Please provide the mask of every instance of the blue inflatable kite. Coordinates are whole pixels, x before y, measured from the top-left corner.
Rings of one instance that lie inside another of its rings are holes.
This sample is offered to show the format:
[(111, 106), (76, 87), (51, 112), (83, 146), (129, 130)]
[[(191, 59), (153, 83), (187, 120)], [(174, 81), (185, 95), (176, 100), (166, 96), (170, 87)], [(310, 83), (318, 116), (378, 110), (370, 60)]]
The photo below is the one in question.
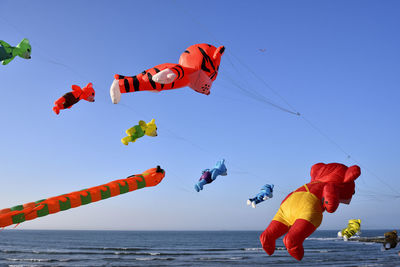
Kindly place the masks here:
[(271, 185), (267, 184), (261, 188), (260, 194), (259, 192), (254, 198), (247, 199), (247, 205), (251, 205), (254, 209), (256, 206), (256, 204), (258, 204), (268, 199), (273, 197), (273, 189), (274, 185), (272, 183)]
[(196, 183), (194, 187), (197, 192), (201, 190), (203, 190), (203, 186), (212, 182), (216, 179), (218, 175), (226, 176), (227, 174), (227, 169), (225, 165), (225, 160), (223, 159), (219, 161), (218, 161), (213, 169), (207, 169), (203, 170), (202, 175), (199, 180), (197, 184)]

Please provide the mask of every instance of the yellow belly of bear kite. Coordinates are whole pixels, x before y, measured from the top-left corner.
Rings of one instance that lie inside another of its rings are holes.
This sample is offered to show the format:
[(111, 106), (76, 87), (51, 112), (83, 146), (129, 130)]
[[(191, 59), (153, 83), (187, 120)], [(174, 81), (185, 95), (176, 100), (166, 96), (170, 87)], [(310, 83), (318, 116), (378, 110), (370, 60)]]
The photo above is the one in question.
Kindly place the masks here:
[(320, 201), (313, 193), (307, 192), (295, 192), (284, 201), (281, 205), (278, 211), (273, 219), (282, 223), (290, 227), (292, 225), (293, 225), (296, 219), (303, 219), (308, 221), (317, 227), (321, 224), (323, 215), (321, 206)]

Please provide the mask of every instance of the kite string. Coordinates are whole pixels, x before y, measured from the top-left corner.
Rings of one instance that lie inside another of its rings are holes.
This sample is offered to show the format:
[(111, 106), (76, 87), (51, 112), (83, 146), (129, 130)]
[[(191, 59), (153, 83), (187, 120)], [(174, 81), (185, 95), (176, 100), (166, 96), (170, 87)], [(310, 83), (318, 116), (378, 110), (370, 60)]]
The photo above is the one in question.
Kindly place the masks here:
[[(196, 148), (213, 157), (218, 158), (219, 156), (207, 149), (193, 142), (188, 139), (177, 134), (166, 127), (163, 126), (162, 129), (168, 132), (174, 137), (179, 140), (186, 142)], [(263, 179), (267, 179), (265, 178), (245, 170), (233, 162), (229, 161), (229, 165), (235, 167), (238, 171), (242, 173), (246, 173), (253, 176), (253, 177), (257, 177)], [(117, 104), (120, 105), (135, 112), (138, 115), (144, 118), (151, 119), (146, 116), (146, 115), (142, 114), (136, 110), (129, 106), (121, 103)], [(175, 174), (175, 175), (179, 180), (179, 176)], [(162, 125), (162, 123), (157, 123), (158, 125)], [(235, 173), (235, 170), (231, 171)], [(267, 180), (272, 180), (270, 179), (269, 179)]]
[[(274, 89), (263, 79), (237, 56), (232, 52), (226, 52), (232, 56), (237, 59), (239, 63), (243, 66), (252, 74), (259, 80), (263, 83), (265, 87), (275, 94), (277, 96), (293, 110), (295, 111), (296, 115), (302, 117), (304, 121), (306, 121), (308, 125), (333, 144), (343, 153), (349, 158), (350, 158), (356, 163), (366, 170), (366, 171), (371, 173), (376, 179), (396, 193), (396, 198), (399, 197), (400, 199), (400, 192), (396, 190), (382, 179), (378, 175), (366, 168), (364, 164), (357, 160), (343, 149), (340, 145), (325, 133), (302, 114), (296, 111), (296, 109), (282, 96)], [(191, 20), (197, 24), (219, 44), (221, 44), (216, 36), (213, 35), (204, 24), (196, 20), (194, 16), (190, 16), (190, 11), (185, 8), (181, 3), (180, 7), (186, 10), (185, 14), (189, 16)]]
[[(366, 170), (370, 173), (378, 180), (383, 184), (389, 188), (396, 194), (394, 197), (400, 198), (400, 193), (394, 189), (382, 179), (377, 175), (352, 156), (338, 144), (338, 143), (325, 133), (302, 114), (298, 112), (294, 113), (285, 109), (284, 111), (298, 115), (312, 128), (325, 138), (331, 143), (338, 148), (341, 152), (345, 154), (348, 159), (352, 158), (351, 159), (361, 167)], [(265, 86), (271, 90), (278, 96), (290, 107), (294, 110), (296, 110), (290, 103), (279, 94), (267, 83), (260, 77), (249, 67), (245, 64), (237, 57), (231, 54), (243, 65), (257, 78), (262, 81)], [(283, 109), (279, 106), (275, 106), (274, 103), (267, 103), (274, 106), (280, 109)], [(228, 58), (232, 66), (234, 66), (232, 61)], [(364, 179), (361, 181), (365, 183)], [(237, 69), (234, 67), (235, 71)], [(236, 86), (240, 86), (236, 84)]]
[(274, 89), (263, 79), (254, 71), (241, 60), (232, 52), (228, 51), (228, 54), (230, 54), (237, 59), (239, 63), (243, 66), (252, 74), (259, 80), (263, 83), (265, 87), (266, 87), (273, 93), (277, 96), (289, 107), (294, 111), (293, 113), (296, 115), (300, 116), (300, 114), (287, 100)]
[[(228, 72), (222, 72), (221, 74), (227, 76), (231, 83), (237, 87), (241, 90), (246, 93), (247, 97), (251, 98), (260, 102), (265, 103), (283, 111), (291, 114), (299, 116), (301, 114), (298, 112), (285, 101), (284, 102), (293, 110), (290, 110), (279, 105), (273, 102), (260, 93), (255, 90), (251, 90), (251, 87), (247, 81), (243, 76), (241, 73), (235, 66), (229, 55), (230, 54), (234, 55), (232, 53), (228, 51), (227, 54), (227, 58), (232, 67), (236, 72), (239, 77), (243, 77), (241, 79), (246, 81), (246, 87), (249, 89), (246, 89), (239, 84), (240, 83), (233, 81), (235, 80), (226, 73)], [(278, 93), (274, 91), (275, 94), (279, 96), (283, 99)]]
[[(128, 109), (132, 111), (138, 115), (146, 120), (150, 120), (150, 118), (146, 115), (136, 110), (130, 106), (122, 103), (119, 103), (118, 106), (121, 106)], [(173, 136), (176, 138), (180, 140), (187, 141), (186, 139), (174, 133), (173, 132), (166, 128), (162, 127), (162, 129), (168, 132)], [(170, 173), (174, 176), (179, 180), (179, 183), (177, 184), (181, 184), (183, 185), (184, 183), (180, 176), (178, 175), (174, 172), (169, 169), (168, 172), (169, 173)], [(192, 193), (186, 188), (181, 186), (177, 186), (180, 190)], [(159, 121), (158, 123), (157, 121), (157, 125), (160, 125)], [(192, 145), (194, 145), (193, 143)]]
[[(52, 58), (53, 57), (46, 56), (39, 51), (41, 50), (36, 50), (38, 51), (33, 53), (39, 53), (39, 58), (40, 58), (45, 62), (56, 65), (61, 66), (75, 74), (84, 80), (91, 80), (88, 77), (77, 71), (73, 68), (70, 66)], [(24, 38), (30, 36), (19, 29), (12, 23), (11, 23), (6, 19), (2, 16), (0, 16), (0, 20), (1, 19), (7, 24), (11, 27), (19, 34)], [(31, 40), (30, 43), (35, 45), (33, 46), (39, 48), (46, 52), (46, 49), (34, 40)]]
[(258, 96), (258, 97), (252, 92), (247, 91), (244, 87), (241, 86), (237, 83), (229, 76), (225, 73), (222, 75), (225, 75), (231, 82), (234, 85), (238, 88), (242, 90), (243, 92), (247, 92), (248, 93), (247, 95), (248, 97), (261, 102), (264, 103), (265, 103), (283, 111), (294, 115), (301, 115), (297, 112), (294, 112), (285, 108), (282, 107), (265, 98), (264, 96)]
[[(298, 112), (296, 112), (296, 115), (298, 115), (308, 124), (310, 128), (312, 128), (322, 136), (327, 139), (330, 143), (337, 147), (343, 154), (345, 154), (348, 159), (350, 159), (350, 158), (361, 167), (371, 174), (379, 181), (386, 186), (393, 192), (396, 194), (395, 198), (400, 198), (400, 192), (396, 190), (382, 179), (363, 164), (349, 153), (341, 146), (334, 140), (313, 123), (306, 117)], [(290, 107), (294, 110), (296, 110), (292, 105), (281, 96), (274, 90), (260, 77), (253, 71), (243, 63), (248, 69), (250, 71), (270, 89), (275, 93)], [(288, 111), (287, 112), (291, 113), (293, 112)], [(269, 103), (269, 104), (273, 105), (274, 104)], [(282, 107), (278, 107), (276, 108), (280, 108)]]
[[(333, 144), (349, 158), (351, 159), (373, 175), (377, 179), (383, 184), (390, 188), (394, 192), (400, 197), (400, 193), (394, 189), (382, 179), (368, 168), (362, 164), (348, 153), (336, 142), (321, 130), (314, 124), (303, 115), (296, 111), (296, 109), (283, 97), (275, 90), (271, 86), (246, 64), (241, 60), (232, 52), (228, 51), (228, 54), (230, 54), (243, 66), (252, 74), (259, 80), (272, 92), (277, 96), (287, 105), (294, 111), (291, 111), (280, 106), (272, 102), (267, 99), (262, 95), (255, 91), (251, 92), (242, 87), (232, 79), (229, 75), (225, 74), (231, 82), (237, 87), (243, 91), (248, 93), (248, 96), (252, 98), (268, 104), (277, 108), (283, 111), (296, 115), (301, 116), (304, 121), (306, 121), (309, 126), (315, 130)], [(52, 64), (61, 66), (76, 74), (81, 78), (89, 80), (86, 76), (77, 71), (70, 66), (53, 59), (42, 54), (41, 57), (47, 62)], [(28, 36), (14, 25), (4, 18), (5, 17), (0, 16), (0, 18), (22, 36)], [(192, 16), (191, 17), (192, 20), (199, 25), (204, 29), (206, 29), (203, 24), (199, 22)], [(178, 137), (179, 139), (184, 140), (201, 149), (205, 151), (204, 149), (184, 138)], [(218, 40), (210, 31), (206, 30), (206, 31), (214, 40)], [(35, 45), (36, 47), (43, 48), (40, 44), (36, 43)], [(232, 62), (230, 58), (228, 57), (230, 61), (233, 68), (237, 71)], [(168, 130), (166, 130), (176, 136), (177, 135)]]
[[(276, 95), (284, 101), (293, 111), (291, 111), (280, 106), (272, 102), (267, 99), (263, 95), (256, 92), (250, 92), (253, 94), (258, 94), (259, 97), (263, 98), (263, 100), (257, 99), (257, 97), (255, 96), (250, 97), (261, 102), (263, 102), (275, 107), (285, 112), (296, 115), (300, 115), (300, 113), (295, 110), (276, 90), (274, 90), (254, 72), (250, 71), (254, 75), (259, 79), (261, 79), (266, 86)], [(221, 45), (221, 42), (219, 42), (218, 38), (215, 37), (212, 32), (208, 31), (208, 28), (204, 26), (201, 22), (197, 21), (194, 16), (190, 16), (191, 19), (202, 28), (209, 35), (215, 40), (218, 45)], [(231, 52), (225, 50), (225, 53), (231, 54), (243, 65), (249, 70), (250, 70), (250, 68), (240, 62), (242, 61)], [(236, 83), (234, 83), (234, 85), (243, 91), (248, 91)], [(186, 9), (183, 5), (179, 5), (184, 9), (186, 10), (185, 14), (190, 14), (190, 11)], [(236, 71), (240, 74), (234, 66), (231, 60), (231, 64)], [(229, 78), (232, 80), (234, 79)]]

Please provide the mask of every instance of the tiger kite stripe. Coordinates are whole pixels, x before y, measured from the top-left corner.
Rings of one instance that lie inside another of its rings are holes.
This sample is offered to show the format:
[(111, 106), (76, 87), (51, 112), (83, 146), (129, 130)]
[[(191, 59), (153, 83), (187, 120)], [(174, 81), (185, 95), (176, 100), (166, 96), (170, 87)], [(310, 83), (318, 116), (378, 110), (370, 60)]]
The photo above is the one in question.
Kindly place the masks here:
[(22, 222), (73, 208), (74, 208), (94, 202), (112, 197), (139, 189), (158, 185), (165, 176), (165, 171), (158, 166), (156, 168), (152, 168), (140, 174), (133, 175), (126, 178), (113, 181), (102, 185), (89, 188), (50, 198), (24, 204), (0, 210), (0, 227), (5, 227), (14, 224), (18, 224)]

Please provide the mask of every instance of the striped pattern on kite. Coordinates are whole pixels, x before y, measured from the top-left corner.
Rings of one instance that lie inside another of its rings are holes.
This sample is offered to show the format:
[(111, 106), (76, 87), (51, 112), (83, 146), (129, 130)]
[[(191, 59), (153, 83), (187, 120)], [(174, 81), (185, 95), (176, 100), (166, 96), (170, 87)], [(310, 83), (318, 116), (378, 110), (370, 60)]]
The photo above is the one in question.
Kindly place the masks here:
[(22, 222), (73, 208), (88, 204), (94, 202), (112, 197), (139, 189), (146, 187), (155, 186), (161, 182), (165, 175), (165, 171), (158, 166), (142, 173), (130, 176), (126, 178), (113, 181), (102, 185), (89, 188), (50, 198), (24, 204), (0, 210), (0, 227), (5, 227), (14, 224), (18, 224)]

